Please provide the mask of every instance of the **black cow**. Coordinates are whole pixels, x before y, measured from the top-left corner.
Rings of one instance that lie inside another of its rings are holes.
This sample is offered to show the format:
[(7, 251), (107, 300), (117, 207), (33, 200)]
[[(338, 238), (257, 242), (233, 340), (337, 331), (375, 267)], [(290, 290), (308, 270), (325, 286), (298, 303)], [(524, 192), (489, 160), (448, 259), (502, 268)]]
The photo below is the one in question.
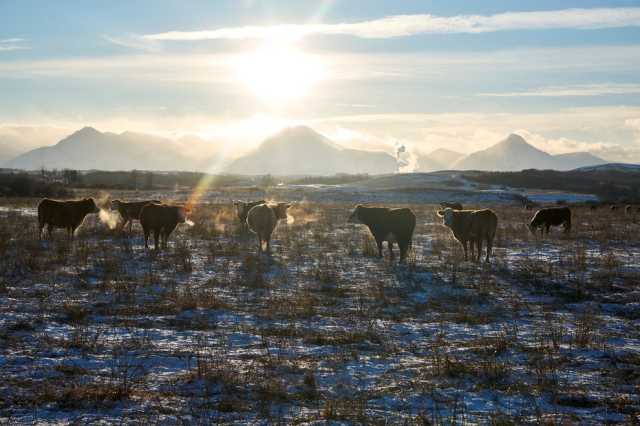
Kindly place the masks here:
[(234, 205), (236, 212), (240, 225), (240, 232), (246, 232), (247, 228), (247, 219), (249, 211), (254, 207), (258, 205), (265, 204), (265, 200), (260, 200), (258, 201), (249, 202), (241, 201), (235, 201)]
[(541, 209), (536, 212), (529, 225), (529, 228), (534, 235), (536, 231), (539, 227), (541, 230), (541, 235), (544, 235), (544, 230), (548, 235), (551, 226), (558, 226), (563, 225), (565, 232), (569, 232), (571, 229), (571, 211), (569, 207), (555, 207), (551, 208), (547, 208)]
[(457, 202), (441, 202), (440, 204), (443, 209), (448, 208), (450, 208), (454, 210), (463, 210), (463, 207), (461, 203)]
[(88, 214), (94, 214), (100, 211), (93, 198), (86, 198), (82, 200), (64, 201), (58, 201), (45, 198), (37, 206), (39, 236), (42, 237), (43, 229), (46, 225), (48, 235), (51, 236), (52, 228), (65, 228), (68, 234), (69, 238), (73, 238), (74, 232), (82, 223)]
[(387, 241), (391, 257), (394, 258), (393, 248), (393, 244), (397, 242), (400, 250), (400, 262), (404, 261), (408, 250), (411, 246), (412, 238), (416, 223), (416, 218), (414, 213), (410, 209), (406, 208), (393, 209), (378, 207), (368, 207), (357, 205), (348, 220), (352, 223), (361, 223), (366, 225), (373, 235), (377, 245), (379, 257), (382, 257), (382, 242)]

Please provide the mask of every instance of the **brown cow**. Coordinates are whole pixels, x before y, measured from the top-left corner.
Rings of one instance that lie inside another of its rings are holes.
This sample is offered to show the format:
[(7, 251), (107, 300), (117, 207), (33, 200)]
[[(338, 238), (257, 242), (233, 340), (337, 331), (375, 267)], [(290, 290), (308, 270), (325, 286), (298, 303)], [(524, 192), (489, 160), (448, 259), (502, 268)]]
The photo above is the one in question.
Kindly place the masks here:
[(145, 248), (148, 248), (148, 241), (150, 233), (153, 233), (155, 246), (155, 250), (158, 250), (161, 244), (163, 249), (167, 247), (167, 241), (169, 236), (174, 230), (179, 223), (185, 223), (187, 219), (187, 211), (184, 207), (178, 206), (152, 203), (144, 206), (141, 211), (139, 220), (143, 229), (145, 244)]
[(119, 200), (113, 200), (111, 203), (111, 210), (116, 210), (120, 215), (124, 221), (121, 225), (121, 231), (129, 223), (129, 233), (133, 232), (132, 231), (132, 225), (134, 220), (139, 220), (141, 211), (144, 206), (151, 203), (160, 204), (161, 202), (157, 200), (140, 201), (132, 202), (126, 202)]
[(477, 261), (479, 262), (481, 254), (483, 241), (487, 241), (486, 262), (489, 262), (498, 221), (496, 214), (491, 210), (487, 209), (481, 210), (466, 210), (458, 211), (448, 208), (437, 212), (437, 215), (443, 219), (443, 224), (451, 229), (456, 239), (463, 245), (465, 256), (465, 260), (467, 260), (467, 240), (471, 245), (472, 259), (474, 254), (474, 242), (477, 247)]
[(74, 232), (82, 223), (86, 215), (98, 213), (100, 211), (92, 198), (87, 198), (82, 200), (66, 201), (58, 201), (44, 198), (38, 205), (37, 209), (38, 213), (39, 233), (40, 239), (42, 236), (43, 229), (46, 224), (48, 236), (51, 236), (52, 229), (55, 227), (66, 229), (70, 238), (73, 238)]
[(247, 228), (247, 217), (250, 210), (254, 207), (261, 204), (266, 204), (265, 200), (258, 200), (260, 201), (249, 202), (239, 201), (235, 201), (234, 205), (238, 219), (240, 224), (240, 228), (241, 232), (246, 232)]
[(397, 241), (400, 251), (400, 262), (404, 262), (408, 250), (411, 246), (412, 238), (416, 223), (416, 216), (410, 209), (406, 208), (392, 209), (380, 207), (368, 207), (357, 205), (349, 218), (349, 222), (365, 224), (373, 235), (377, 245), (379, 257), (382, 257), (382, 246), (384, 241), (387, 241), (391, 258), (394, 258), (393, 249), (393, 244)]
[(266, 242), (266, 251), (270, 252), (270, 241), (271, 235), (279, 220), (287, 218), (287, 210), (290, 206), (290, 204), (284, 203), (279, 203), (275, 205), (260, 204), (250, 209), (247, 216), (247, 222), (249, 229), (257, 235), (259, 242), (259, 253), (263, 252), (263, 242)]

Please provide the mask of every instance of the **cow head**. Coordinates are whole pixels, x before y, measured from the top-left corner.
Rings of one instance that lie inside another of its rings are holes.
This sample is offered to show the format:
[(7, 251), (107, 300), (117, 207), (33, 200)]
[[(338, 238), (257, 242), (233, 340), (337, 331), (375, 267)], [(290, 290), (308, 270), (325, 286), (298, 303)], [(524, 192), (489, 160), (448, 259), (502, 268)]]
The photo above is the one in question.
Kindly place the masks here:
[(277, 203), (273, 208), (273, 210), (275, 214), (277, 219), (287, 219), (287, 210), (291, 205), (287, 203)]
[(89, 213), (99, 213), (100, 211), (93, 198), (87, 198), (83, 200), (88, 207), (88, 209)]
[(536, 233), (537, 227), (533, 220), (527, 225), (531, 233), (535, 235)]
[(177, 215), (178, 223), (184, 223), (187, 221), (187, 217), (190, 212), (191, 211), (186, 208), (182, 207), (179, 207), (177, 210)]
[(451, 227), (453, 224), (454, 213), (453, 209), (449, 208), (445, 208), (445, 209), (437, 211), (437, 216), (443, 218), (443, 224), (449, 227)]
[(121, 201), (116, 199), (116, 200), (111, 201), (110, 206), (110, 210), (117, 210), (121, 207), (120, 206)]
[(348, 220), (349, 223), (362, 223), (362, 221), (360, 218), (359, 214), (362, 208), (362, 206), (361, 205), (357, 205), (354, 209)]

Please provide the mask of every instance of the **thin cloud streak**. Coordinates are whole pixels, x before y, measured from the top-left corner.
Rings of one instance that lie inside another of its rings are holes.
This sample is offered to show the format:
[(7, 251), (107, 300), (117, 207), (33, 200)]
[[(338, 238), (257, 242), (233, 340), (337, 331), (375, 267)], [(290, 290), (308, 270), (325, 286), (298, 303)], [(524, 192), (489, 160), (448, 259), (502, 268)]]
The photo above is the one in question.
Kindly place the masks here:
[(146, 40), (165, 41), (230, 40), (265, 39), (297, 39), (312, 35), (347, 35), (367, 39), (405, 37), (423, 34), (443, 34), (466, 33), (472, 34), (513, 30), (578, 29), (582, 30), (629, 27), (640, 26), (640, 8), (620, 8), (569, 9), (527, 12), (508, 12), (491, 15), (461, 15), (444, 17), (425, 14), (387, 16), (379, 19), (352, 23), (324, 24), (292, 24), (269, 26), (253, 26), (231, 27), (198, 31), (170, 31), (142, 36)]
[(597, 84), (585, 85), (563, 86), (551, 86), (528, 91), (506, 92), (481, 93), (476, 96), (491, 97), (585, 97), (615, 95), (625, 95), (640, 94), (640, 84), (617, 84), (611, 83), (609, 84)]
[(9, 38), (0, 40), (0, 52), (12, 51), (21, 50), (27, 50), (31, 48), (23, 44), (26, 40), (21, 38)]

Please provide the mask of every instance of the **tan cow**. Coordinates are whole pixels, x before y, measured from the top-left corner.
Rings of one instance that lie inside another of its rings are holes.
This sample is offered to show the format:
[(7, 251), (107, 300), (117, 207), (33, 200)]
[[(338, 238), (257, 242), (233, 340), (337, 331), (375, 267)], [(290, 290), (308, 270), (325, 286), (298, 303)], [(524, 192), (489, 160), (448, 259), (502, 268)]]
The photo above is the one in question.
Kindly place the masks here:
[(174, 230), (179, 223), (185, 223), (187, 219), (187, 211), (184, 207), (171, 205), (151, 203), (144, 206), (141, 211), (140, 216), (140, 222), (143, 229), (145, 244), (145, 248), (148, 248), (148, 243), (149, 235), (153, 232), (155, 246), (155, 250), (158, 250), (161, 244), (163, 249), (167, 247), (167, 241), (169, 236)]
[(82, 200), (66, 201), (58, 201), (45, 198), (39, 202), (37, 209), (38, 213), (39, 235), (41, 239), (43, 228), (47, 225), (47, 234), (51, 237), (51, 232), (54, 227), (63, 228), (67, 230), (69, 238), (73, 238), (74, 232), (82, 223), (87, 214), (92, 214), (99, 213), (99, 209), (92, 198), (87, 198)]
[(437, 215), (443, 219), (443, 224), (451, 229), (455, 238), (464, 246), (465, 260), (467, 260), (467, 242), (471, 242), (472, 259), (474, 250), (474, 242), (477, 247), (477, 261), (479, 261), (481, 254), (483, 241), (487, 242), (486, 262), (489, 262), (497, 226), (497, 217), (493, 211), (488, 209), (480, 210), (464, 210), (458, 211), (448, 208), (437, 212)]
[(270, 241), (271, 235), (279, 220), (287, 218), (287, 210), (290, 206), (290, 204), (284, 203), (279, 203), (275, 205), (263, 204), (255, 206), (249, 210), (247, 217), (247, 222), (249, 229), (257, 235), (259, 242), (259, 253), (263, 251), (263, 243), (266, 242), (266, 251), (270, 252)]
[(119, 200), (113, 200), (111, 203), (111, 210), (117, 210), (124, 222), (121, 225), (121, 231), (129, 223), (129, 233), (133, 232), (132, 231), (132, 225), (134, 220), (139, 220), (142, 208), (148, 204), (153, 203), (160, 204), (161, 202), (157, 200), (153, 200), (130, 202), (126, 202)]

